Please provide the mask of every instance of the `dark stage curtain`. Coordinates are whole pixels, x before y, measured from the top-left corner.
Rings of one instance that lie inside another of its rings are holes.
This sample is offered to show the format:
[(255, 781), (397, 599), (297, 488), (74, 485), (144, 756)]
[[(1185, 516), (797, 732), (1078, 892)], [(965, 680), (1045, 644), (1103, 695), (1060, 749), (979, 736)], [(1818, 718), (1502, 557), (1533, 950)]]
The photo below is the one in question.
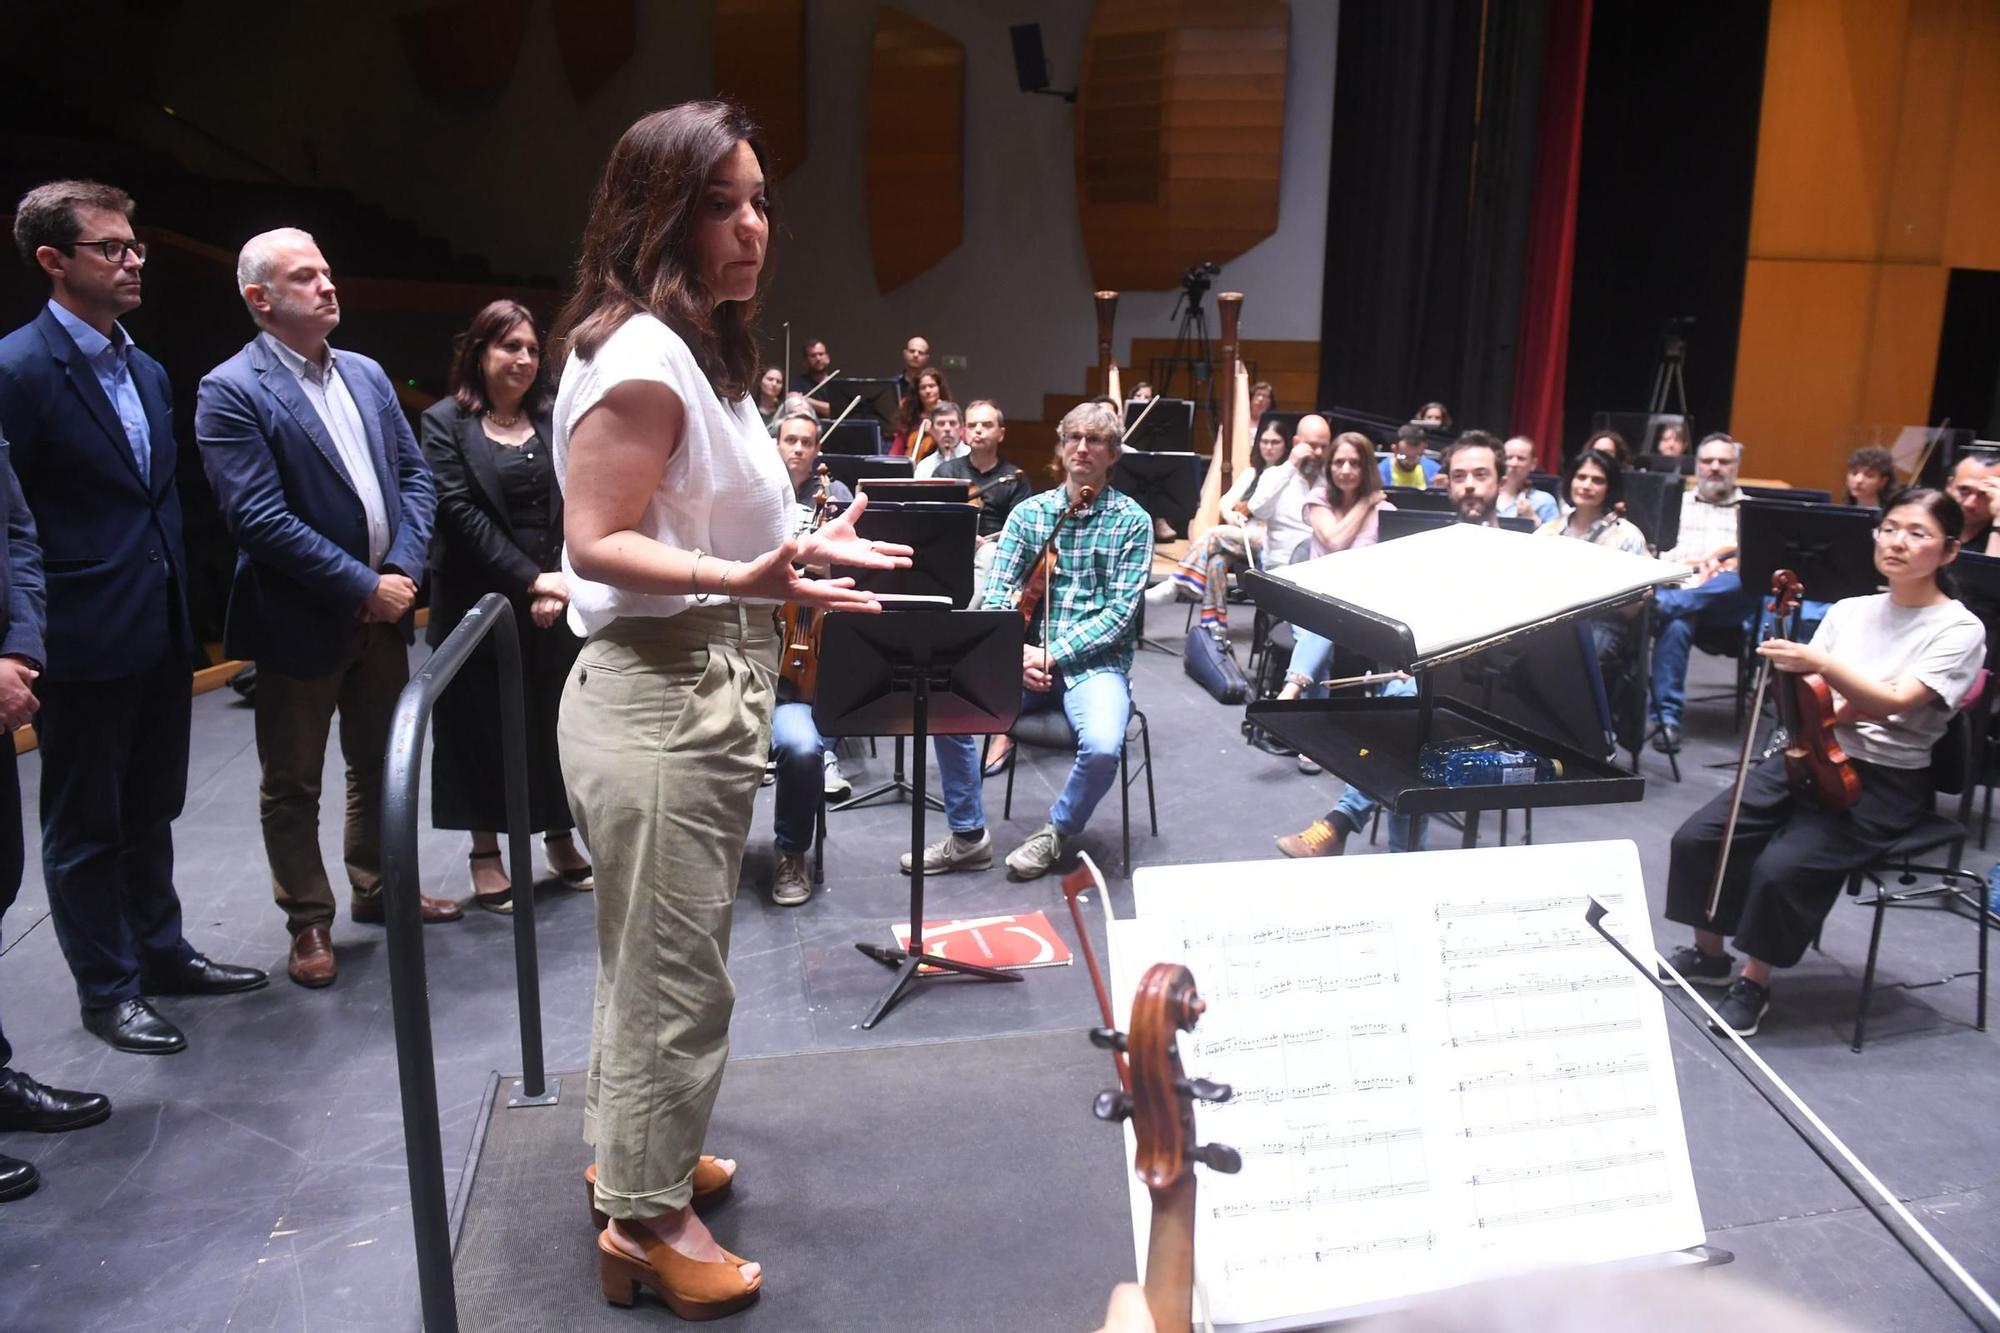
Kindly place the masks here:
[(1576, 219), (1592, 0), (1553, 0), (1545, 48), (1526, 259), (1522, 285), (1510, 431), (1536, 440), (1541, 468), (1554, 471), (1561, 462)]
[(1341, 7), (1322, 330), (1320, 401), (1401, 420), (1429, 398), (1448, 402), (1457, 425), (1503, 429), (1510, 418), (1545, 41), (1552, 3), (1576, 0), (1529, 0), (1506, 4), (1477, 0), (1352, 0)]

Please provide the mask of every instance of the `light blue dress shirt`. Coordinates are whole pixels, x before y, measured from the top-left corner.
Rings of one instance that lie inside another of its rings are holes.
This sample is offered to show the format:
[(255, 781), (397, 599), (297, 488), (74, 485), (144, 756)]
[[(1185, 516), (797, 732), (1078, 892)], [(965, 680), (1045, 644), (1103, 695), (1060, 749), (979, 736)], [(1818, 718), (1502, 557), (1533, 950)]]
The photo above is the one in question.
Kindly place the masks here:
[(150, 483), (150, 429), (139, 392), (130, 371), (129, 356), (133, 343), (121, 325), (114, 323), (112, 338), (107, 338), (53, 299), (47, 302), (49, 310), (68, 333), (101, 385), (122, 425), (143, 482)]
[(389, 518), (360, 411), (343, 379), (338, 352), (328, 346), (325, 366), (309, 361), (267, 331), (259, 335), (298, 379), (311, 404), (331, 438), (349, 480), (363, 506), (369, 545), (368, 566), (379, 571), (390, 544)]

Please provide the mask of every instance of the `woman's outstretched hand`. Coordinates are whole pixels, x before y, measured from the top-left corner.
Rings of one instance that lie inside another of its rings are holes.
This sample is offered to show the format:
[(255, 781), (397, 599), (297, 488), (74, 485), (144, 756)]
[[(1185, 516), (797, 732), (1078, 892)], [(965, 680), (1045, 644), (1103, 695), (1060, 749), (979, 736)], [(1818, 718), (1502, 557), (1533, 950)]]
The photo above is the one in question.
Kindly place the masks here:
[(829, 521), (799, 540), (795, 559), (807, 564), (883, 569), (908, 568), (911, 563), (912, 548), (900, 544), (877, 542), (858, 537), (854, 523), (867, 507), (865, 493), (853, 501), (838, 518)]
[(793, 538), (754, 560), (734, 564), (725, 590), (732, 597), (852, 611), (879, 612), (881, 608), (873, 593), (855, 588), (852, 578), (820, 579), (809, 577), (794, 566), (801, 557), (801, 542)]

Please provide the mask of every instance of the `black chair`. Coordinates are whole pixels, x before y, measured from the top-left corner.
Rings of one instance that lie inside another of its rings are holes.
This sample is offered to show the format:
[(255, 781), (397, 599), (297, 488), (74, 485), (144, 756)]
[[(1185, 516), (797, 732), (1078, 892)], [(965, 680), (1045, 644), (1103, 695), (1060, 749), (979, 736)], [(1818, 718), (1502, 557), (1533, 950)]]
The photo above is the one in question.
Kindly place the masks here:
[[(1130, 837), (1131, 833), (1130, 786), (1144, 775), (1151, 835), (1158, 837), (1157, 811), (1154, 792), (1149, 727), (1145, 715), (1135, 704), (1132, 708), (1120, 757), (1121, 848), (1124, 874), (1131, 875)], [(1014, 742), (1002, 762), (1006, 778), (1003, 800), (1003, 819), (1010, 819), (1017, 756), (1023, 744), (1049, 749), (1075, 749), (1076, 738), (1065, 714), (1060, 709), (1048, 708), (1021, 715), (1009, 733)], [(1136, 734), (1143, 756), (1136, 770), (1129, 764), (1129, 751)], [(986, 759), (982, 748), (981, 767), (983, 772)]]
[[(1929, 980), (1883, 983), (1897, 989), (1920, 989), (1971, 976), (1978, 977), (1976, 1029), (1983, 1032), (1987, 1024), (1988, 924), (1983, 877), (1960, 868), (1974, 788), (1974, 741), (1985, 733), (1991, 710), (1985, 695), (1991, 679), (1983, 673), (1977, 703), (1956, 713), (1944, 737), (1933, 747), (1930, 773), (1934, 791), (1959, 797), (1956, 818), (1931, 811), (1875, 861), (1853, 872), (1846, 886), (1847, 893), (1875, 912), (1859, 998), (1851, 1050), (1862, 1051), (1870, 1001), (1875, 988), (1878, 953), (1887, 909), (1936, 901), (1969, 906), (1978, 925), (1977, 966)], [(1921, 864), (1918, 859), (1945, 852), (1944, 864)], [(1917, 886), (1919, 876), (1936, 875), (1936, 883)], [(1862, 896), (1863, 881), (1873, 887), (1871, 895)], [(1888, 885), (1892, 874), (1898, 887)]]

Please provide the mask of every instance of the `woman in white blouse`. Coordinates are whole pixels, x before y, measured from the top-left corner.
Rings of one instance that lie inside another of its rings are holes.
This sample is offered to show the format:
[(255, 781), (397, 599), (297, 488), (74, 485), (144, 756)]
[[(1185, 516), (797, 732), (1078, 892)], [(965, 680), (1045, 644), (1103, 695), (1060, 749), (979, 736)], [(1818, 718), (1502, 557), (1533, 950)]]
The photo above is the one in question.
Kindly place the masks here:
[(770, 729), (777, 656), (771, 602), (879, 611), (850, 581), (805, 578), (804, 565), (906, 566), (908, 551), (859, 540), (853, 526), (865, 499), (808, 537), (792, 538), (793, 489), (751, 396), (758, 355), (751, 328), (769, 236), (763, 150), (749, 116), (729, 102), (692, 102), (633, 123), (611, 153), (582, 239), (577, 285), (550, 340), (564, 363), (554, 416), (554, 451), (565, 494), (566, 566), (572, 627), (588, 637), (564, 690), (558, 740), (577, 824), (595, 859), (599, 964), (585, 1110), (592, 1212), (609, 1220), (597, 1242), (605, 1298), (629, 1306), (644, 1285), (685, 1318), (714, 1318), (756, 1299), (761, 1268), (721, 1249), (694, 1210), (730, 1188), (737, 1164), (700, 1151), (727, 1054), (733, 991), (725, 966), (732, 904)]

